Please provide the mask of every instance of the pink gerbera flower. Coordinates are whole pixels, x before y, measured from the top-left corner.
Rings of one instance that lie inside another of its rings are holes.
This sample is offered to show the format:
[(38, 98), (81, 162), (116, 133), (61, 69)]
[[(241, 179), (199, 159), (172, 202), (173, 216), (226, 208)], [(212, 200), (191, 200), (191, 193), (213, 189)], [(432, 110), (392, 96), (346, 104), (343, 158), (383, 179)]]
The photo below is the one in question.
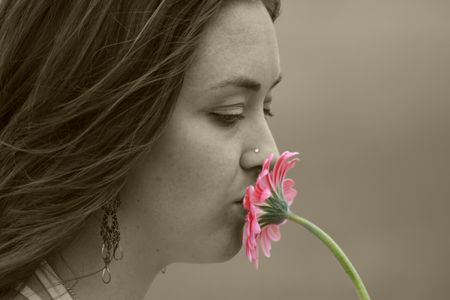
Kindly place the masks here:
[(280, 225), (290, 220), (304, 227), (322, 241), (335, 256), (352, 281), (361, 300), (370, 300), (370, 297), (359, 275), (345, 254), (336, 242), (320, 228), (308, 220), (293, 213), (290, 209), (297, 192), (294, 188), (294, 180), (285, 178), (287, 171), (294, 166), (299, 159), (298, 158), (290, 159), (299, 153), (293, 152), (285, 151), (275, 163), (273, 170), (269, 170), (273, 155), (271, 153), (265, 160), (261, 171), (256, 181), (255, 186), (248, 186), (243, 200), (243, 205), (247, 212), (242, 240), (246, 250), (246, 255), (252, 264), (258, 269), (258, 245), (260, 245), (265, 256), (270, 258), (271, 242), (280, 240)]
[(276, 162), (272, 171), (269, 170), (273, 156), (272, 152), (265, 160), (261, 171), (258, 177), (254, 187), (251, 185), (247, 187), (243, 203), (244, 208), (247, 210), (246, 222), (244, 226), (243, 243), (246, 248), (246, 255), (251, 263), (258, 269), (258, 241), (265, 256), (270, 258), (271, 241), (280, 241), (280, 225), (285, 223), (290, 206), (298, 192), (294, 188), (294, 180), (285, 178), (287, 170), (293, 167), (299, 158), (288, 160), (299, 153), (293, 152), (285, 151)]

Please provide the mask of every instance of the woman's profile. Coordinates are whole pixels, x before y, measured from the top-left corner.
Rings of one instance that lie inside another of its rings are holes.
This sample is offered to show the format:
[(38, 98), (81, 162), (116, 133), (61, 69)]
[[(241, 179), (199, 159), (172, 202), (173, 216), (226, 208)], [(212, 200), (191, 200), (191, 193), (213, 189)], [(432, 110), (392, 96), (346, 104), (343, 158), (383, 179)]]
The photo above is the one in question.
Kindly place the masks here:
[(279, 13), (280, 1), (272, 0), (101, 0), (55, 1), (0, 0), (0, 299), (73, 299), (88, 300), (143, 299), (155, 277), (170, 264), (179, 262), (200, 263), (224, 262), (236, 255), (241, 248), (241, 238), (245, 212), (241, 203), (246, 186), (254, 182), (267, 155), (274, 152), (274, 162), (280, 154), (269, 127), (271, 91), (282, 78), (274, 23)]

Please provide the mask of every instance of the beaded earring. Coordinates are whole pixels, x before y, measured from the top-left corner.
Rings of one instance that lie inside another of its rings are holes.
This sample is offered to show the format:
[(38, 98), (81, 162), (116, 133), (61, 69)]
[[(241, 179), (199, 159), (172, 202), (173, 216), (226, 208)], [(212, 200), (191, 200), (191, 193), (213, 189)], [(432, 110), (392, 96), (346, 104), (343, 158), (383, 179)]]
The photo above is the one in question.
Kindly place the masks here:
[(104, 211), (101, 229), (100, 233), (103, 239), (103, 243), (101, 252), (104, 263), (104, 266), (102, 274), (102, 279), (105, 284), (109, 283), (111, 280), (111, 276), (110, 271), (108, 267), (113, 258), (118, 261), (122, 259), (124, 255), (123, 250), (120, 244), (120, 237), (119, 226), (117, 218), (117, 210), (120, 204), (120, 199), (118, 195), (112, 200), (112, 202), (105, 205), (102, 208)]

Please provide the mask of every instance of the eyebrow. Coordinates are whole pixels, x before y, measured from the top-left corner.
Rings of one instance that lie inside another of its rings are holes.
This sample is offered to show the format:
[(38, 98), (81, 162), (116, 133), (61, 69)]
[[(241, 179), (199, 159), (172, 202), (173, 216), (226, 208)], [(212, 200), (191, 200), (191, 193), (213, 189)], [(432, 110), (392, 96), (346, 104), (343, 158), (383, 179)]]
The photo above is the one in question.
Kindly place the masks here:
[[(242, 88), (257, 92), (261, 89), (261, 83), (251, 78), (243, 76), (237, 76), (230, 79), (227, 79), (220, 82), (210, 87), (210, 89), (219, 89), (231, 86), (234, 87)], [(282, 76), (280, 73), (279, 75), (270, 88), (271, 89), (272, 89), (282, 80)]]

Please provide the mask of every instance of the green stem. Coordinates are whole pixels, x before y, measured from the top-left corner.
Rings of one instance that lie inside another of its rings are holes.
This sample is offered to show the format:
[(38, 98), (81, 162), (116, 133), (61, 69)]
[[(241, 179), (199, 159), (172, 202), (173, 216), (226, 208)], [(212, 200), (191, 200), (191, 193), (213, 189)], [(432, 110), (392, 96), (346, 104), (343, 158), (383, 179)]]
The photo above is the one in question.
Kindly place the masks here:
[(343, 251), (338, 245), (330, 236), (317, 226), (311, 222), (289, 211), (287, 215), (287, 219), (295, 222), (303, 226), (322, 241), (331, 251), (333, 253), (352, 281), (354, 285), (358, 295), (361, 300), (370, 300), (370, 297), (359, 275), (354, 267)]

